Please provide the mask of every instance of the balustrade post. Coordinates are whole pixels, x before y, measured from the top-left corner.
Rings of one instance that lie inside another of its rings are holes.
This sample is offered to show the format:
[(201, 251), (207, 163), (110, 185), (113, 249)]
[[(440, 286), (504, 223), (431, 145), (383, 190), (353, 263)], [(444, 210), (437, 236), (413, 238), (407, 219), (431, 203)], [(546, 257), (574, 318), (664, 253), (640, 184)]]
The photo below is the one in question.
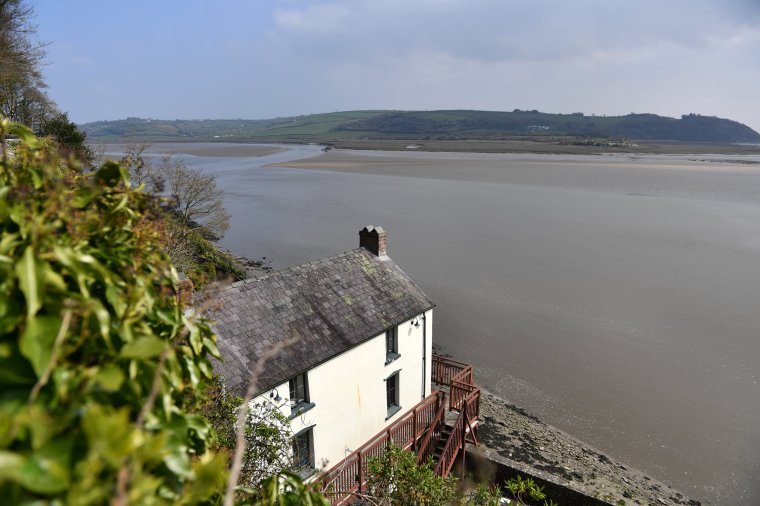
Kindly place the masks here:
[(362, 452), (360, 451), (357, 456), (358, 468), (358, 475), (359, 479), (358, 488), (359, 494), (363, 494), (363, 484), (364, 480), (363, 473), (363, 465)]
[(468, 421), (468, 415), (467, 402), (464, 402), (464, 405), (462, 409), (462, 421), (463, 419), (462, 428), (462, 433), (461, 448), (462, 460), (461, 462), (462, 474), (461, 478), (463, 482), (465, 477), (466, 439), (467, 428), (469, 424)]
[(416, 452), (417, 448), (417, 412), (418, 407), (413, 410), (413, 424), (412, 429), (413, 427), (412, 436), (412, 451)]

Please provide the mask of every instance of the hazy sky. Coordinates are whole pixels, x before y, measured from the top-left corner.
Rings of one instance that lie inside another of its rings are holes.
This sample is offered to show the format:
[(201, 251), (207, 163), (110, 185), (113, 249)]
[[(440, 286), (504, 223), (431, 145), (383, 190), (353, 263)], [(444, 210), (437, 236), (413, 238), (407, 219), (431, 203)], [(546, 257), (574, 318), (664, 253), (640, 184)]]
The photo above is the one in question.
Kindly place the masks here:
[(39, 39), (49, 42), (46, 75), (51, 97), (78, 122), (134, 116), (159, 119), (226, 118), (253, 119), (353, 109), (536, 109), (547, 112), (579, 112), (611, 115), (644, 111), (677, 117), (690, 112), (732, 118), (760, 130), (760, 0), (336, 0), (332, 1), (288, 0), (34, 0)]

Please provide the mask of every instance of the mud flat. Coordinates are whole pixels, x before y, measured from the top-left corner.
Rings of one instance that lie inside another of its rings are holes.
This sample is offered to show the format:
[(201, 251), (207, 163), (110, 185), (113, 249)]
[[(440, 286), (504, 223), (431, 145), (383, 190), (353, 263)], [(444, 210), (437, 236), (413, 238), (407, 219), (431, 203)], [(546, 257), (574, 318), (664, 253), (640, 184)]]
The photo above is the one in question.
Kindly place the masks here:
[(494, 451), (511, 467), (524, 470), (536, 476), (546, 477), (556, 483), (612, 504), (671, 505), (685, 505), (694, 506), (700, 503), (641, 471), (619, 462), (562, 431), (546, 424), (526, 411), (486, 391), (481, 400), (480, 451), (487, 456)]

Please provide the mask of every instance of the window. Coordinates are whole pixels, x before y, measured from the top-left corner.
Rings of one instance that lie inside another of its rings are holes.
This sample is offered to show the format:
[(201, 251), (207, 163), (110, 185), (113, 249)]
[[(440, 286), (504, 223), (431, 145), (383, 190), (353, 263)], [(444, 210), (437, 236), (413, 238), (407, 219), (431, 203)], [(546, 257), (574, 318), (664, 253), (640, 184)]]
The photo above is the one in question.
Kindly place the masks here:
[(315, 470), (314, 461), (312, 426), (300, 432), (293, 437), (293, 451), (294, 465), (295, 469), (301, 477), (306, 477), (312, 474)]
[(309, 402), (308, 380), (307, 373), (303, 373), (291, 378), (289, 382), (290, 395), (291, 417), (292, 418), (314, 407), (314, 404)]
[(398, 328), (395, 327), (386, 331), (385, 339), (386, 343), (386, 359), (385, 361), (386, 365), (390, 363), (400, 357), (398, 350), (398, 337), (397, 339), (398, 331), (397, 333)]
[(400, 371), (398, 371), (386, 379), (387, 409), (387, 419), (394, 415), (394, 414), (400, 410), (399, 399), (399, 377)]

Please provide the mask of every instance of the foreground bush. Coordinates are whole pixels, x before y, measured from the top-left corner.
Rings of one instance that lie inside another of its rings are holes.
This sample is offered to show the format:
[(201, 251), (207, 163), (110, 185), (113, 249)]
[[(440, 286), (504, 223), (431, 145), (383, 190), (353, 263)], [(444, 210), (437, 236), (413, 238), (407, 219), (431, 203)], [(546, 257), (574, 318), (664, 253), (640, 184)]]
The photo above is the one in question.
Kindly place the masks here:
[(217, 502), (226, 479), (226, 456), (209, 452), (209, 428), (204, 418), (191, 413), (199, 395), (212, 375), (209, 357), (217, 355), (214, 336), (206, 321), (193, 321), (185, 316), (174, 295), (176, 275), (162, 247), (161, 221), (152, 218), (150, 200), (131, 188), (124, 169), (111, 161), (87, 177), (57, 158), (55, 149), (46, 149), (28, 130), (5, 121), (0, 126), (0, 138), (11, 132), (21, 138), (11, 153), (5, 148), (0, 166), (0, 496), (3, 502), (13, 504), (35, 501), (76, 504), (192, 504)]

